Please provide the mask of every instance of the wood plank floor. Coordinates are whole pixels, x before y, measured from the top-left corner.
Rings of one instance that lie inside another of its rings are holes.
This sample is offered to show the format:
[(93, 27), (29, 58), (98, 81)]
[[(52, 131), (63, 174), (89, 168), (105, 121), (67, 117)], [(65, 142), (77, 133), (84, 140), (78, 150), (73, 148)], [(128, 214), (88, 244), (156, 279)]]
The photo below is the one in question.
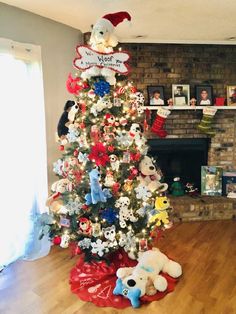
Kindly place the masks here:
[(33, 262), (19, 261), (13, 264), (0, 275), (0, 314), (7, 314), (95, 314), (120, 313), (127, 314), (136, 313), (147, 314), (151, 313), (166, 314), (227, 314), (236, 313), (236, 221), (218, 221), (216, 222), (207, 222), (185, 223), (176, 225), (165, 233), (165, 237), (159, 243), (159, 248), (182, 264), (184, 273), (174, 292), (168, 295), (162, 300), (144, 306), (136, 310), (130, 308), (123, 310), (118, 310), (111, 308), (97, 308), (92, 304), (83, 302), (70, 292), (68, 281), (69, 272), (76, 260), (69, 257), (67, 251), (54, 247), (49, 256)]

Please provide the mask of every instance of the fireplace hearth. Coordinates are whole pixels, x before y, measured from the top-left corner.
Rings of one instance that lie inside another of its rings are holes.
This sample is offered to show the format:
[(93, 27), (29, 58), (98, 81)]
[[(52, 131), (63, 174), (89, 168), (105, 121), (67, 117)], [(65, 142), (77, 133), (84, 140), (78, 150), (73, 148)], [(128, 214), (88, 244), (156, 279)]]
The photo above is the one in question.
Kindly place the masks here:
[(194, 183), (200, 192), (201, 186), (201, 166), (208, 164), (208, 158), (209, 138), (182, 138), (170, 139), (166, 139), (151, 139), (147, 141), (150, 147), (149, 154), (154, 157), (157, 161), (158, 165), (161, 169), (164, 177), (164, 181), (170, 185), (173, 181), (173, 177), (180, 177), (182, 183), (186, 184), (188, 182)]

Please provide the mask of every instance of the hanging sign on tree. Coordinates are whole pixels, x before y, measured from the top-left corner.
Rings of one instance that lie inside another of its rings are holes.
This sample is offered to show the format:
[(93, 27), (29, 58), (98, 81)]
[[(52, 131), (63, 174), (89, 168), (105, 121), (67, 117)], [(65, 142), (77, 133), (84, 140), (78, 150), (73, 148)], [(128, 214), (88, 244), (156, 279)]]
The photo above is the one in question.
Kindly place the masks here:
[(77, 46), (76, 50), (78, 54), (78, 57), (74, 59), (74, 66), (80, 70), (84, 71), (85, 70), (95, 66), (95, 67), (102, 68), (107, 68), (124, 75), (127, 75), (130, 71), (128, 64), (126, 64), (130, 57), (128, 53), (126, 52), (114, 52), (106, 53), (98, 52), (94, 50), (87, 46), (82, 45), (78, 46)]

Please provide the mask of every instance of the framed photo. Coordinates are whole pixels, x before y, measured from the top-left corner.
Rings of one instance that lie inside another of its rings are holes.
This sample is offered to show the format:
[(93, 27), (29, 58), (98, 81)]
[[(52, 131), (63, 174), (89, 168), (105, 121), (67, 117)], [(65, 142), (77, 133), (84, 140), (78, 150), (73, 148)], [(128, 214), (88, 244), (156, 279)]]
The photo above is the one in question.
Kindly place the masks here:
[(202, 166), (201, 169), (201, 194), (203, 195), (218, 196), (222, 195), (222, 180), (223, 170), (221, 167), (215, 166)]
[(164, 100), (164, 86), (157, 85), (155, 86), (149, 86), (147, 87), (148, 97), (148, 103), (151, 105), (157, 106), (161, 106), (165, 105)]
[(213, 105), (213, 89), (211, 85), (196, 85), (195, 88), (195, 93), (197, 101), (197, 106), (209, 106)]
[(232, 195), (232, 194), (236, 196), (236, 171), (227, 171), (223, 173), (222, 182), (222, 193), (224, 196), (228, 196), (228, 194)]
[(185, 106), (189, 105), (190, 97), (190, 90), (189, 85), (173, 84), (172, 87), (172, 91), (173, 105), (176, 106)]
[(227, 86), (227, 105), (230, 106), (236, 106), (236, 85), (232, 86)]

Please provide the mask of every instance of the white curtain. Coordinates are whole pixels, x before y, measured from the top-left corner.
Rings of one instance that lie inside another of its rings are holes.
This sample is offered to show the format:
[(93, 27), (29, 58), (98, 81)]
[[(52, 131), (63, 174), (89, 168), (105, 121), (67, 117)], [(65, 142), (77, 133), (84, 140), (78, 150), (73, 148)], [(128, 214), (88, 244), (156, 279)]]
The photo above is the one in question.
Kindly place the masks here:
[(41, 65), (41, 58), (40, 47), (36, 46), (19, 43), (6, 39), (0, 38), (0, 104), (1, 112), (0, 135), (0, 179), (1, 183), (0, 214), (1, 219), (0, 234), (0, 267), (7, 265), (20, 257), (25, 257), (30, 259), (47, 254), (49, 250), (49, 244), (47, 241), (43, 243), (38, 241), (36, 237), (36, 221), (39, 214), (45, 212), (45, 201), (47, 193), (46, 145), (43, 83)]

